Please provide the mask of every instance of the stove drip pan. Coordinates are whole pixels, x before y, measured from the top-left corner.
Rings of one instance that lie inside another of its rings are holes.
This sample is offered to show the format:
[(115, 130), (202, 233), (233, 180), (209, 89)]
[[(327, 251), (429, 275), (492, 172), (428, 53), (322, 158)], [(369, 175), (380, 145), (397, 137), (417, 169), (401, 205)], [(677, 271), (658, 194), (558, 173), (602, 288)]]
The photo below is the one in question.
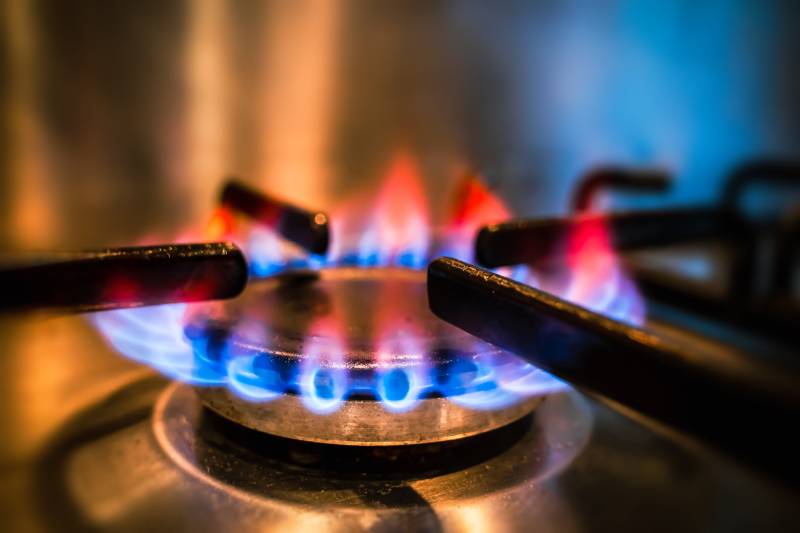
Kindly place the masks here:
[(456, 440), (496, 429), (525, 417), (541, 403), (545, 395), (564, 386), (543, 372), (508, 353), (475, 338), (436, 318), (428, 309), (424, 272), (397, 268), (335, 268), (289, 277), (284, 276), (252, 283), (244, 295), (235, 300), (204, 307), (187, 322), (186, 333), (196, 347), (195, 352), (206, 365), (228, 375), (226, 386), (196, 387), (197, 395), (210, 410), (248, 428), (277, 436), (320, 443), (363, 446), (409, 445)]

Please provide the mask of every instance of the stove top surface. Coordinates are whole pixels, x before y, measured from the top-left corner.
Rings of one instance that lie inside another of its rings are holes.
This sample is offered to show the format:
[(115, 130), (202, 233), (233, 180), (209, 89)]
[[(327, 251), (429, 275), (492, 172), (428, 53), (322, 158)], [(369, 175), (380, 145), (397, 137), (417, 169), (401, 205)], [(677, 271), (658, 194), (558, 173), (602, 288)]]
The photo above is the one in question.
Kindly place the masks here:
[(327, 531), (422, 529), (449, 531), (472, 530), (480, 526), (505, 530), (528, 530), (532, 525), (544, 531), (674, 530), (789, 530), (800, 517), (795, 493), (692, 444), (621, 415), (593, 399), (573, 392), (548, 397), (534, 413), (470, 446), (424, 450), (417, 456), (352, 452), (337, 453), (338, 446), (294, 442), (251, 432), (205, 410), (189, 387), (172, 385), (152, 372), (114, 354), (83, 317), (11, 318), (0, 321), (0, 344), (3, 348), (2, 375), (5, 398), (0, 415), (4, 438), (0, 453), (4, 473), (0, 485), (7, 531), (77, 530), (165, 531), (190, 528), (199, 531), (313, 527)]

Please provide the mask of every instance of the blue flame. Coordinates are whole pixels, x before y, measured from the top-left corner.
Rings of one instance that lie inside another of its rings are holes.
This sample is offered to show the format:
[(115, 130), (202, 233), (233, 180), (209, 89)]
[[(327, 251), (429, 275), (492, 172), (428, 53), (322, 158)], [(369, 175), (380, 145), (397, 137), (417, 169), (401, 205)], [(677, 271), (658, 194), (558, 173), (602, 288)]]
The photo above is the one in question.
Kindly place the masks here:
[(346, 373), (338, 369), (321, 368), (317, 366), (309, 365), (301, 375), (300, 385), (301, 397), (304, 404), (310, 411), (320, 414), (327, 414), (338, 410), (346, 397), (347, 393), (347, 378)]
[[(228, 338), (218, 339), (212, 331), (184, 326), (190, 306), (178, 304), (135, 309), (116, 310), (95, 314), (93, 321), (115, 349), (133, 359), (149, 365), (170, 377), (198, 386), (225, 386), (239, 397), (252, 402), (267, 402), (288, 393), (297, 394), (309, 410), (321, 414), (335, 412), (349, 396), (370, 396), (381, 403), (387, 411), (400, 412), (412, 410), (422, 398), (440, 396), (473, 409), (492, 409), (512, 404), (532, 395), (549, 394), (567, 387), (564, 383), (509, 354), (499, 352), (476, 340), (475, 349), (478, 355), (456, 358), (445, 367), (413, 365), (422, 355), (409, 352), (409, 364), (380, 367), (372, 379), (354, 379), (346, 368), (347, 348), (323, 338), (312, 338), (306, 342), (307, 360), (299, 370), (280, 369), (271, 355), (249, 351), (247, 345), (235, 344)], [(398, 347), (409, 348), (419, 344), (418, 339), (399, 335), (394, 338)], [(241, 325), (240, 332), (250, 328)]]
[(410, 410), (418, 403), (424, 390), (423, 380), (419, 373), (413, 369), (399, 367), (383, 372), (377, 383), (377, 395), (387, 410), (395, 412), (402, 412)]
[(282, 393), (271, 389), (265, 385), (263, 378), (256, 370), (254, 364), (257, 356), (245, 356), (241, 357), (235, 357), (228, 359), (227, 368), (227, 378), (232, 390), (244, 399), (256, 402), (265, 402), (276, 398), (282, 395)]
[(214, 385), (224, 383), (223, 379), (207, 365), (199, 363), (193, 348), (183, 333), (183, 318), (186, 307), (183, 303), (145, 308), (119, 310), (94, 314), (93, 319), (95, 324), (117, 351), (126, 355), (132, 359), (152, 366), (169, 377), (200, 385)]

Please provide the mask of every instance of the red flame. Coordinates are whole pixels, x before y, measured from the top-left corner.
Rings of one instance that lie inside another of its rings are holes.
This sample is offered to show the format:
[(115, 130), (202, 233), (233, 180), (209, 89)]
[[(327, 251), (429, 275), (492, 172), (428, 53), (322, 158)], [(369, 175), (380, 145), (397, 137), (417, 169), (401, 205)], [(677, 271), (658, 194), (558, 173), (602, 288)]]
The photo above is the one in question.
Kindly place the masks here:
[(443, 253), (472, 262), (474, 253), (473, 243), (478, 230), (484, 225), (509, 219), (512, 214), (510, 210), (483, 182), (477, 174), (467, 173), (458, 186), (455, 193), (450, 217), (444, 231), (445, 248)]
[[(416, 162), (408, 152), (398, 150), (388, 163), (382, 184), (371, 194), (359, 194), (350, 198), (334, 211), (331, 221), (333, 236), (331, 248), (325, 261), (329, 264), (355, 264), (361, 266), (400, 266), (422, 268), (433, 256), (446, 255), (474, 262), (474, 241), (481, 226), (513, 218), (511, 211), (475, 172), (464, 173), (453, 194), (449, 214), (441, 231), (434, 236), (425, 192)], [(500, 270), (505, 275), (509, 275), (596, 311), (626, 317), (641, 314), (641, 299), (613, 249), (607, 225), (603, 218), (595, 215), (582, 215), (562, 244), (554, 252), (554, 260), (535, 266), (535, 271), (523, 266)], [(236, 235), (236, 218), (226, 209), (217, 209), (209, 222), (205, 233), (206, 239), (239, 241), (247, 251), (253, 271), (258, 275), (271, 275), (296, 259), (282, 244), (281, 238), (269, 230), (252, 227), (248, 236)], [(393, 326), (379, 327), (379, 332), (391, 331)]]
[(566, 241), (566, 266), (570, 275), (569, 283), (561, 295), (566, 299), (615, 318), (633, 323), (641, 323), (644, 318), (644, 308), (640, 295), (624, 271), (624, 267), (614, 249), (608, 225), (604, 218), (598, 216), (580, 217)]
[(454, 203), (450, 220), (450, 225), (462, 228), (468, 228), (472, 230), (484, 225), (505, 220), (511, 217), (511, 211), (482, 181), (479, 176), (473, 173), (467, 173), (458, 186), (454, 195)]
[(615, 254), (613, 250), (609, 232), (606, 222), (602, 217), (588, 217), (579, 220), (570, 234), (567, 241), (567, 262), (572, 269), (589, 271), (593, 272), (605, 270), (609, 265), (615, 261)]
[(430, 223), (426, 199), (419, 172), (412, 158), (404, 152), (398, 152), (390, 164), (380, 190), (374, 199), (359, 197), (348, 202), (334, 214), (332, 223), (335, 234), (332, 255), (335, 259), (355, 249), (360, 255), (377, 255), (380, 264), (393, 264), (403, 254), (410, 254), (421, 261), (425, 259), (430, 237), (429, 229)]
[(589, 299), (589, 295), (599, 290), (601, 285), (608, 283), (614, 278), (615, 272), (619, 267), (616, 255), (613, 250), (607, 226), (601, 217), (593, 217), (589, 219), (581, 220), (569, 236), (567, 242), (567, 264), (574, 275), (568, 295), (573, 301), (581, 302)]
[(429, 224), (429, 219), (425, 195), (418, 170), (411, 157), (405, 153), (399, 153), (395, 157), (388, 171), (381, 191), (375, 203), (375, 213), (374, 220), (382, 234), (393, 240), (396, 246), (408, 246), (417, 236), (411, 222), (424, 224), (426, 228)]
[(372, 343), (377, 346), (378, 362), (382, 364), (389, 361), (397, 361), (396, 354), (412, 359), (420, 357), (427, 352), (427, 340), (417, 324), (409, 318), (414, 316), (419, 312), (417, 301), (414, 294), (409, 294), (409, 289), (415, 290), (416, 277), (409, 277), (407, 283), (400, 279), (387, 284), (380, 289), (375, 306), (374, 329), (376, 335)]
[(307, 339), (316, 339), (318, 350), (313, 356), (320, 362), (335, 362), (340, 360), (344, 356), (346, 341), (345, 328), (338, 318), (338, 314), (329, 314), (315, 319), (309, 327), (307, 334)]

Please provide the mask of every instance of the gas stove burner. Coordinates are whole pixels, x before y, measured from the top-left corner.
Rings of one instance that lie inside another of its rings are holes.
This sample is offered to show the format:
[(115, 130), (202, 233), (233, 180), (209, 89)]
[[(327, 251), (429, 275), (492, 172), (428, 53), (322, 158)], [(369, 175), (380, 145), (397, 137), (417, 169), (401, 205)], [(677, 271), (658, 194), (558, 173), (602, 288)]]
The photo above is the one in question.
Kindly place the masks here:
[(261, 281), (236, 300), (208, 307), (191, 318), (185, 330), (205, 368), (226, 374), (226, 387), (197, 387), (198, 394), (207, 407), (226, 418), (264, 433), (319, 443), (390, 446), (454, 440), (499, 428), (525, 416), (538, 406), (544, 393), (563, 387), (558, 381), (532, 366), (435, 318), (428, 309), (424, 272), (397, 268), (356, 268), (344, 267)]

